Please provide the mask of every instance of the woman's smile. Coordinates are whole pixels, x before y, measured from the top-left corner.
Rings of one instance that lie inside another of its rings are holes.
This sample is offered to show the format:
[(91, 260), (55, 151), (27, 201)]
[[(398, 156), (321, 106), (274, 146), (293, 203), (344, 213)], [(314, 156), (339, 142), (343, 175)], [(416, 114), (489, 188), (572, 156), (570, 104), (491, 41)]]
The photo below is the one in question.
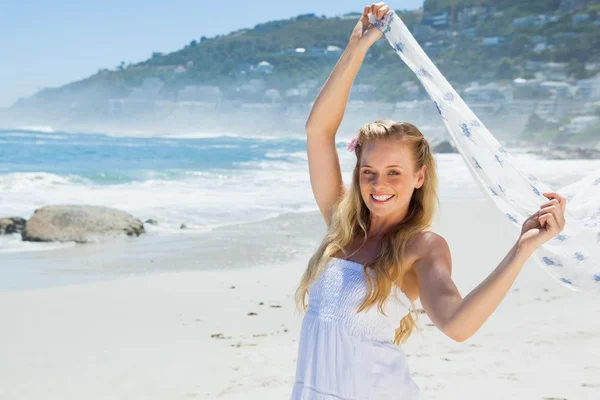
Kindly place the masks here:
[(371, 198), (373, 199), (376, 204), (381, 204), (385, 203), (395, 197), (394, 195), (385, 195), (371, 194)]

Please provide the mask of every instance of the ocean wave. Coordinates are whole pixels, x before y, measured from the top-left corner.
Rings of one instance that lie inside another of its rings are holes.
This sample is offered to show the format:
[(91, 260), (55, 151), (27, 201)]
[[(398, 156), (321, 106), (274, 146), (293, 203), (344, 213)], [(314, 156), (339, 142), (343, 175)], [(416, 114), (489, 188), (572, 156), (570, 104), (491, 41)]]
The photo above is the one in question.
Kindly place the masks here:
[(34, 125), (32, 126), (26, 126), (16, 127), (15, 130), (28, 131), (37, 132), (54, 133), (55, 131), (53, 127), (52, 126), (38, 125)]
[(17, 132), (11, 131), (9, 132), (0, 132), (0, 137), (28, 138), (40, 139), (57, 140), (64, 140), (69, 138), (67, 135), (35, 132)]
[(46, 251), (67, 248), (75, 246), (76, 242), (36, 242), (22, 241), (20, 234), (14, 234), (12, 235), (0, 236), (0, 254), (14, 253)]
[(25, 191), (35, 189), (46, 189), (52, 187), (71, 185), (86, 185), (91, 183), (90, 179), (77, 175), (71, 175), (63, 176), (51, 173), (43, 172), (15, 172), (11, 173), (0, 175), (0, 190), (5, 191)]

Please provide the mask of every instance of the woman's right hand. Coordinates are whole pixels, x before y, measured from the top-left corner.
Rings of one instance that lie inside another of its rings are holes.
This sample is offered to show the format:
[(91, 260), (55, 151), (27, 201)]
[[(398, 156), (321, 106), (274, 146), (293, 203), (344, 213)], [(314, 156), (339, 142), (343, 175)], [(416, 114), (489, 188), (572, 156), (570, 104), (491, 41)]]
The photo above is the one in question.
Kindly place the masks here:
[(382, 33), (374, 26), (369, 21), (368, 16), (369, 12), (375, 16), (377, 20), (381, 20), (390, 9), (385, 3), (381, 2), (376, 4), (374, 3), (369, 6), (365, 6), (363, 14), (357, 23), (350, 37), (349, 42), (352, 43), (357, 43), (366, 44), (367, 48), (369, 47), (382, 37)]

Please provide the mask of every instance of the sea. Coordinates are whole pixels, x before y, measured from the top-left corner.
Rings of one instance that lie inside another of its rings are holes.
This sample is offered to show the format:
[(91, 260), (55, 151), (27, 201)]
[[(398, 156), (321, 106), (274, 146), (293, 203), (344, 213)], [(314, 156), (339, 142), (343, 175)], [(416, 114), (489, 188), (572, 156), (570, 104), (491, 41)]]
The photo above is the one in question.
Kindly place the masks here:
[[(205, 133), (178, 135), (161, 134), (152, 136), (66, 132), (55, 131), (49, 126), (35, 129), (0, 129), (0, 218), (17, 216), (29, 219), (36, 209), (48, 205), (71, 204), (100, 205), (124, 210), (143, 221), (150, 219), (157, 221), (156, 225), (146, 225), (154, 235), (180, 234), (182, 223), (190, 234), (209, 231), (219, 226), (264, 220), (283, 214), (317, 210), (310, 186), (307, 161), (305, 136), (279, 137), (221, 135)], [(600, 168), (600, 160), (543, 160), (519, 149), (507, 149), (516, 158), (521, 167), (551, 186), (569, 183), (593, 169)], [(484, 198), (458, 154), (436, 154), (440, 200)], [(70, 245), (34, 243), (24, 245), (18, 236), (0, 237), (0, 252), (45, 250)], [(349, 184), (355, 156), (346, 150), (348, 138), (337, 141), (344, 181)]]
[[(123, 210), (144, 221), (151, 219), (157, 221), (157, 225), (145, 224), (147, 235), (164, 238), (210, 232), (214, 228), (270, 219), (285, 213), (305, 213), (317, 210), (310, 186), (307, 162), (305, 137), (299, 135), (277, 136), (198, 133), (194, 134), (140, 134), (65, 132), (46, 127), (14, 129), (0, 129), (0, 217), (31, 217), (36, 209), (49, 205), (79, 204), (107, 206)], [(595, 169), (600, 169), (600, 160), (545, 160), (527, 153), (526, 149), (508, 149), (524, 171), (530, 172), (556, 190)], [(436, 154), (440, 201), (484, 199), (459, 154)], [(72, 243), (43, 243), (23, 242), (18, 234), (0, 236), (0, 264), (2, 255), (37, 252), (48, 252), (76, 245)], [(337, 142), (344, 182), (349, 183), (355, 158), (346, 148), (349, 138), (341, 138)]]

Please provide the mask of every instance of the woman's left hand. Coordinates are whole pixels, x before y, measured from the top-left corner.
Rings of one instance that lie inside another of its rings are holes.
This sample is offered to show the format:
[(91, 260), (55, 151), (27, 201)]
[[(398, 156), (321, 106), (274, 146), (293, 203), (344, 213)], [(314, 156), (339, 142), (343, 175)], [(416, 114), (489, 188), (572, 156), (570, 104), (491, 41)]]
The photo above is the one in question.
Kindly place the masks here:
[(558, 193), (553, 192), (543, 193), (545, 197), (552, 200), (546, 203), (541, 205), (539, 211), (531, 215), (523, 224), (519, 241), (519, 246), (527, 248), (533, 251), (549, 240), (557, 235), (564, 229), (566, 222), (564, 214), (566, 205), (566, 199)]

